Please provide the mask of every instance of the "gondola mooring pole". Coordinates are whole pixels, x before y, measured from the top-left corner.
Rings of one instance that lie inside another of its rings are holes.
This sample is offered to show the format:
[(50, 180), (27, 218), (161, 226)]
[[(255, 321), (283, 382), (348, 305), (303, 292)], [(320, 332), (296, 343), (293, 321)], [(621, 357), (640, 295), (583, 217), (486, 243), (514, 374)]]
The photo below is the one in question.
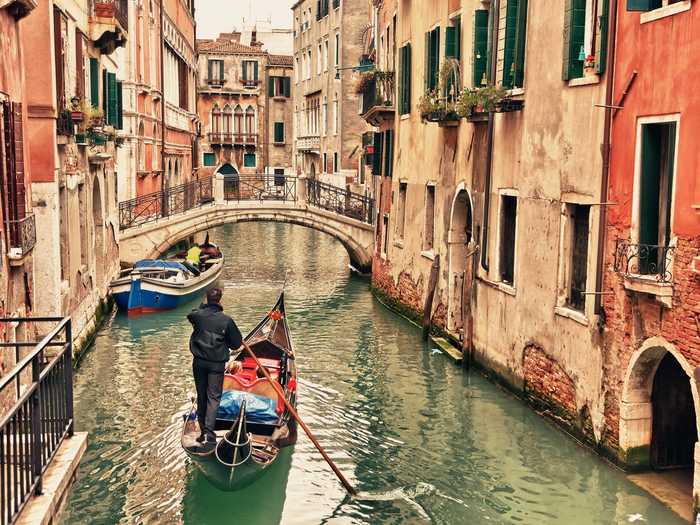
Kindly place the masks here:
[(303, 421), (286, 397), (279, 384), (273, 380), (266, 368), (260, 363), (257, 357), (246, 342), (243, 342), (243, 346), (248, 354), (253, 358), (258, 367), (283, 401), (286, 407), (305, 432), (316, 448), (331, 468), (349, 494), (354, 496), (358, 493), (352, 486), (315, 438), (311, 431)]

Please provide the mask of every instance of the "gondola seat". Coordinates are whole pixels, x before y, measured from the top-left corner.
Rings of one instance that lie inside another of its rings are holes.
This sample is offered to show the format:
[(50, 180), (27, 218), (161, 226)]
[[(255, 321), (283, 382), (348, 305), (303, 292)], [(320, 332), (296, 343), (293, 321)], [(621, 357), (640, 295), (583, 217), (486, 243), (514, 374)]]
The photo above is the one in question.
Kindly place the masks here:
[(270, 424), (276, 423), (279, 417), (277, 410), (277, 402), (267, 397), (258, 395), (248, 392), (229, 390), (223, 392), (217, 416), (218, 420), (235, 421), (239, 414), (241, 406), (245, 399), (246, 405), (246, 420), (251, 423)]

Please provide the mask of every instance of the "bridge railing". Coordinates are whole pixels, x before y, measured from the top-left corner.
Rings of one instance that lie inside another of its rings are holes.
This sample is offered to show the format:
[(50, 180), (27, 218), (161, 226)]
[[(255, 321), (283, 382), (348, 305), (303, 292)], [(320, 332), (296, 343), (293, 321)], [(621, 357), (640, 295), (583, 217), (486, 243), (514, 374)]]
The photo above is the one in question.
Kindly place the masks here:
[(214, 201), (212, 178), (208, 177), (137, 197), (133, 199), (119, 203), (119, 213), (120, 231), (128, 228), (185, 212), (191, 209), (210, 203)]
[(311, 205), (351, 218), (364, 222), (368, 224), (373, 224), (374, 206), (374, 200), (368, 196), (352, 192), (352, 191), (315, 180), (307, 179), (307, 203)]
[(269, 200), (280, 201), (297, 201), (297, 177), (281, 174), (256, 174), (252, 175), (224, 175), (224, 201), (250, 201), (254, 200), (259, 201)]
[[(64, 438), (73, 434), (73, 379), (71, 323), (69, 318), (0, 318), (0, 326), (4, 333), (32, 332), (35, 326), (46, 323), (57, 323), (41, 341), (22, 341), (0, 342), (0, 352), (14, 351), (14, 367), (0, 379), (0, 525), (13, 523), (33, 493), (40, 494), (42, 489), (42, 476)], [(23, 356), (23, 349), (32, 349)]]

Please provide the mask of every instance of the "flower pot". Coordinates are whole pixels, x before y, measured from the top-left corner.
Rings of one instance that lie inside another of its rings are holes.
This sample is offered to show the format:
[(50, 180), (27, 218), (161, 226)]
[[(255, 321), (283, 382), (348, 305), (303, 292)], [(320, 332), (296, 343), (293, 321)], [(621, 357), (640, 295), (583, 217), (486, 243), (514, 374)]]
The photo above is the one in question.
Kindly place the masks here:
[(588, 66), (584, 67), (583, 72), (584, 70), (584, 76), (589, 77), (596, 76), (597, 74), (596, 69), (594, 65), (590, 66)]
[(83, 133), (76, 133), (75, 136), (75, 141), (77, 145), (87, 145), (86, 135)]

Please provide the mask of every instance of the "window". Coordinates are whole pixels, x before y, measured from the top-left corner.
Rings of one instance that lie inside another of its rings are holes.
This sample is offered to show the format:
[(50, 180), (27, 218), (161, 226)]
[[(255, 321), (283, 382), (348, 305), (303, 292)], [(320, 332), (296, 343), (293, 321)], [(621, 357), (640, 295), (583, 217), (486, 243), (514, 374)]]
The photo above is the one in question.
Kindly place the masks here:
[(204, 153), (203, 156), (203, 165), (206, 166), (210, 167), (212, 166), (216, 166), (216, 157), (214, 153)]
[(324, 42), (323, 64), (323, 71), (328, 71), (329, 57), (329, 44), (327, 38)]
[(224, 82), (224, 60), (208, 60), (208, 76), (207, 80), (208, 84), (213, 85), (222, 85)]
[(490, 74), (488, 70), (488, 55), (489, 51), (488, 47), (489, 33), (489, 11), (485, 9), (475, 10), (474, 17), (473, 49), (472, 64), (472, 87), (479, 87), (486, 86), (489, 80)]
[(340, 67), (340, 37), (338, 33), (336, 33), (335, 36), (335, 65), (336, 67)]
[[(4, 153), (4, 158), (0, 158), (0, 184), (4, 197), (6, 209), (5, 220), (18, 221), (26, 217), (25, 190), (25, 177), (23, 157), (23, 113), (22, 104), (5, 100), (0, 105), (0, 153)], [(9, 240), (14, 247), (20, 245), (21, 237), (18, 223), (14, 223), (10, 225), (5, 224), (5, 228), (9, 231)]]
[(319, 20), (323, 18), (328, 15), (329, 11), (329, 0), (317, 0), (317, 13), (316, 20)]
[(178, 100), (178, 104), (181, 109), (189, 110), (189, 69), (185, 61), (178, 57), (177, 58), (177, 68), (178, 90), (179, 99)]
[(373, 175), (376, 176), (381, 176), (382, 160), (382, 149), (384, 137), (384, 133), (378, 132), (374, 132), (374, 147), (372, 167)]
[(407, 188), (407, 183), (403, 182), (399, 184), (398, 208), (397, 229), (397, 236), (400, 240), (404, 238), (405, 228), (406, 204)]
[(323, 155), (323, 173), (328, 173), (327, 153), (324, 152)]
[(562, 259), (563, 267), (561, 271), (561, 292), (564, 306), (581, 312), (585, 310), (588, 262), (590, 205), (578, 204), (563, 204), (562, 242)]
[(300, 73), (300, 69), (299, 71), (300, 66), (299, 59), (298, 57), (295, 58), (295, 62), (294, 75), (295, 83), (299, 83)]
[(562, 78), (566, 80), (584, 77), (584, 66), (590, 59), (595, 67), (595, 71), (600, 74), (604, 72), (606, 64), (609, 0), (567, 0), (565, 6), (564, 51), (563, 55)]
[(427, 185), (426, 188), (425, 211), (425, 227), (423, 241), (423, 251), (432, 251), (434, 244), (434, 226), (435, 204), (435, 185)]
[(244, 156), (244, 167), (253, 168), (257, 167), (256, 166), (256, 154), (254, 153), (245, 153)]
[(673, 4), (679, 3), (683, 3), (685, 0), (627, 0), (627, 11), (648, 11), (656, 9), (667, 6)]
[(249, 134), (256, 134), (255, 115), (255, 110), (250, 106), (248, 106), (245, 111), (245, 133)]
[(317, 74), (320, 75), (323, 69), (323, 60), (322, 45), (320, 44), (318, 45), (317, 66)]
[(98, 59), (94, 58), (89, 58), (90, 68), (90, 99), (91, 105), (95, 108), (99, 107), (99, 64)]
[(382, 250), (382, 254), (385, 255), (387, 254), (388, 243), (389, 231), (389, 215), (385, 214), (383, 218), (383, 233)]
[(244, 85), (249, 87), (257, 85), (258, 81), (258, 61), (243, 60), (242, 63), (242, 76), (241, 78)]
[(278, 187), (283, 187), (285, 184), (285, 172), (284, 168), (274, 168), (273, 172), (274, 174), (274, 185)]
[(327, 130), (327, 106), (328, 106), (326, 97), (324, 95), (321, 116), (321, 132), (322, 136), (326, 136)]
[(312, 52), (309, 48), (307, 55), (307, 80), (311, 78), (312, 74)]
[(393, 130), (389, 129), (384, 132), (385, 140), (384, 168), (383, 173), (385, 177), (391, 177), (393, 173)]
[(67, 27), (68, 21), (65, 15), (55, 6), (53, 12), (54, 34), (55, 72), (56, 94), (59, 111), (62, 111), (66, 106), (67, 99), (66, 94), (66, 73), (68, 45), (68, 31)]
[[(524, 82), (525, 49), (526, 37), (528, 0), (508, 0), (506, 8), (505, 33), (503, 64), (503, 72), (502, 85), (507, 88), (523, 87)], [(572, 0), (575, 2), (579, 0)]]
[(291, 82), (290, 77), (270, 76), (268, 80), (268, 97), (282, 97), (289, 98), (291, 95)]
[(333, 0), (333, 8), (336, 9), (340, 7), (340, 0)]
[(277, 144), (284, 144), (285, 140), (285, 131), (284, 122), (274, 122), (274, 142)]
[(639, 224), (638, 239), (639, 244), (650, 246), (649, 255), (645, 258), (639, 257), (639, 274), (657, 273), (659, 268), (664, 267), (661, 257), (665, 256), (665, 250), (655, 248), (668, 246), (671, 239), (671, 228), (677, 123), (672, 122), (641, 124), (641, 137), (640, 168), (638, 198), (638, 220)]
[(336, 98), (333, 103), (333, 107), (334, 133), (336, 136), (338, 133), (339, 124), (338, 105), (337, 95), (336, 93)]
[(336, 152), (334, 152), (333, 161), (334, 173), (339, 173), (341, 170), (338, 161), (338, 153)]
[(222, 129), (222, 117), (221, 110), (218, 105), (215, 104), (212, 110), (211, 121), (211, 129), (213, 133), (220, 133)]
[(234, 110), (234, 133), (239, 134), (244, 132), (243, 127), (243, 111), (240, 105), (237, 105)]
[(425, 78), (425, 85), (426, 91), (431, 91), (437, 89), (439, 82), (440, 37), (440, 26), (425, 34), (426, 57), (425, 64), (425, 70), (424, 74)]
[(453, 58), (457, 60), (461, 60), (461, 17), (458, 16), (451, 20), (452, 25), (447, 27), (446, 28), (445, 41), (445, 58)]
[(516, 243), (517, 200), (517, 196), (507, 195), (501, 195), (501, 202), (500, 241), (499, 266), (499, 276), (501, 281), (510, 285), (514, 284), (515, 251)]
[(399, 67), (400, 71), (399, 92), (399, 111), (401, 115), (410, 113), (411, 109), (411, 44), (409, 43), (400, 48)]

